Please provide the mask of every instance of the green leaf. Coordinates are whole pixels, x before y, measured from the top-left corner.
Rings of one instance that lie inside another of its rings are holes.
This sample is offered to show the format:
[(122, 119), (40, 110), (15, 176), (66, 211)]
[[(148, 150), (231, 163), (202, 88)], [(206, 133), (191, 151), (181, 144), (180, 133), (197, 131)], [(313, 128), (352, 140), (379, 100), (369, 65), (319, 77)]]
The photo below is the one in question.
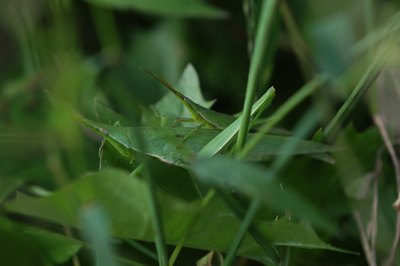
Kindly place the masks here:
[(153, 180), (153, 182), (157, 184), (159, 188), (169, 195), (182, 199), (189, 202), (198, 199), (200, 196), (197, 189), (197, 185), (196, 181), (189, 172), (182, 168), (160, 162), (159, 160), (154, 159), (152, 160), (148, 160), (148, 168)]
[(126, 157), (122, 156), (121, 155), (118, 151), (109, 141), (105, 140), (104, 140), (101, 145), (99, 150), (99, 154), (100, 160), (99, 167), (100, 171), (103, 171), (109, 168), (119, 168), (124, 169), (130, 172), (134, 170), (136, 166), (132, 161), (132, 160)]
[(221, 254), (222, 253), (211, 251), (199, 260), (198, 260), (196, 265), (199, 266), (222, 266), (223, 264), (223, 258)]
[(150, 14), (171, 17), (203, 18), (222, 18), (226, 16), (225, 12), (219, 9), (204, 3), (203, 1), (197, 0), (171, 0), (167, 1), (159, 0), (85, 0), (93, 4), (106, 7), (125, 10), (131, 9)]
[[(192, 129), (183, 127), (176, 127), (172, 128), (166, 127), (118, 127), (106, 125), (77, 117), (84, 125), (98, 133), (104, 137), (114, 145), (122, 155), (131, 158), (133, 152), (136, 151), (155, 157), (166, 163), (182, 167), (184, 167), (194, 160), (201, 149), (209, 142), (221, 132), (219, 131), (204, 129), (196, 130), (188, 139), (181, 143), (182, 138), (193, 130)], [(289, 137), (269, 135), (264, 135), (260, 143), (243, 159), (253, 161), (263, 161), (268, 159), (274, 155), (278, 155), (282, 153), (281, 147), (286, 141), (290, 140), (296, 142), (296, 148), (291, 151), (291, 155), (311, 154), (315, 154), (338, 151), (341, 149), (314, 142), (294, 139)], [(250, 137), (255, 134), (249, 134)]]
[(312, 141), (322, 143), (324, 141), (324, 137), (323, 133), (322, 128), (319, 128), (314, 134), (312, 138)]
[[(125, 157), (121, 156), (117, 149), (108, 141), (104, 140), (101, 145), (99, 150), (99, 154), (100, 160), (99, 166), (100, 172), (108, 168), (112, 167), (125, 169), (129, 171), (133, 171), (136, 166), (130, 162), (133, 161)], [(104, 103), (98, 99), (95, 99), (95, 110), (98, 120), (102, 123), (109, 125), (115, 125), (118, 121), (118, 125), (122, 125), (126, 126), (133, 125), (130, 121), (122, 115), (114, 111), (108, 106)]]
[[(110, 233), (115, 236), (153, 242), (153, 232), (151, 228), (150, 214), (146, 204), (147, 198), (144, 193), (146, 184), (141, 180), (131, 177), (125, 172), (113, 170), (108, 170), (100, 173), (85, 176), (73, 182), (64, 188), (45, 198), (30, 198), (26, 196), (20, 197), (14, 202), (9, 202), (4, 205), (7, 211), (38, 217), (58, 223), (79, 227), (79, 210), (86, 207), (94, 202), (102, 207), (109, 222)], [(229, 248), (239, 224), (233, 213), (217, 198), (213, 198), (200, 215), (197, 222), (189, 233), (184, 246), (201, 249), (226, 252)], [(282, 220), (274, 221), (256, 221), (255, 223), (263, 234), (272, 244), (298, 247), (324, 249), (342, 251), (322, 242), (309, 225)], [(156, 190), (163, 217), (167, 243), (174, 246), (183, 234), (189, 218), (200, 209), (200, 200), (188, 203), (169, 196)], [(260, 261), (268, 261), (267, 256), (250, 236), (246, 236), (237, 254)]]
[[(197, 104), (202, 106), (206, 108), (210, 108), (215, 101), (206, 101), (202, 95), (198, 76), (196, 71), (194, 67), (190, 64), (188, 64), (185, 69), (178, 83), (174, 88), (184, 95)], [(155, 108), (161, 116), (163, 115), (167, 117), (167, 125), (170, 126), (174, 122), (176, 118), (190, 118), (191, 116), (190, 112), (187, 109), (174, 94), (168, 91), (168, 93), (159, 101), (155, 104)]]
[(372, 172), (375, 170), (376, 156), (378, 149), (384, 144), (377, 128), (371, 128), (360, 133), (356, 131), (353, 125), (350, 125), (343, 131), (338, 140), (337, 144), (347, 148), (340, 156), (334, 155), (334, 157), (341, 172), (340, 176), (343, 183), (347, 184), (361, 176), (363, 176), (368, 172)]
[[(217, 136), (213, 139), (205, 146), (200, 150), (199, 155), (201, 157), (212, 157), (222, 149), (229, 142), (234, 138), (240, 129), (240, 126), (242, 122), (242, 116), (241, 116), (235, 120)], [(253, 106), (250, 114), (251, 116), (261, 109), (269, 105), (275, 96), (275, 90), (272, 86)]]
[(192, 168), (199, 180), (207, 184), (218, 187), (223, 189), (227, 187), (244, 194), (251, 198), (255, 197), (261, 199), (265, 205), (278, 211), (283, 211), (287, 209), (295, 212), (295, 215), (312, 220), (318, 226), (327, 230), (334, 230), (334, 225), (326, 218), (322, 214), (312, 203), (302, 197), (288, 184), (282, 184), (286, 193), (283, 193), (279, 183), (274, 175), (274, 173), (258, 165), (237, 161), (220, 156), (215, 158), (200, 160), (192, 164)]
[[(154, 179), (153, 181), (165, 192), (170, 195), (189, 201), (196, 199), (199, 197), (196, 186), (189, 172), (181, 168), (162, 163), (154, 159), (152, 160), (148, 160), (149, 170)], [(100, 172), (112, 168), (116, 168), (123, 169), (131, 173), (137, 166), (134, 160), (121, 156), (117, 149), (108, 141), (103, 141), (99, 152), (100, 156)], [(174, 177), (172, 178), (165, 178), (167, 177)]]
[(119, 121), (121, 125), (126, 126), (131, 126), (134, 124), (122, 115), (114, 111), (107, 105), (99, 99), (95, 99), (95, 109), (96, 115), (99, 121), (104, 124), (113, 125), (118, 121)]
[(81, 209), (80, 218), (80, 223), (83, 229), (83, 235), (87, 241), (91, 245), (92, 251), (98, 266), (119, 266), (115, 259), (115, 253), (111, 244), (108, 232), (108, 222), (101, 207), (96, 205), (97, 204), (93, 204)]
[(13, 222), (3, 217), (0, 217), (0, 235), (1, 259), (1, 263), (4, 265), (14, 265), (18, 266), (31, 265), (49, 265), (64, 263), (82, 247), (81, 241), (25, 225)]
[[(155, 109), (151, 107), (150, 108), (146, 107), (140, 106), (141, 112), (142, 112), (140, 124), (143, 126), (151, 126), (156, 127), (161, 126), (161, 121), (162, 121), (159, 115)], [(167, 117), (163, 118), (166, 119), (166, 118)]]

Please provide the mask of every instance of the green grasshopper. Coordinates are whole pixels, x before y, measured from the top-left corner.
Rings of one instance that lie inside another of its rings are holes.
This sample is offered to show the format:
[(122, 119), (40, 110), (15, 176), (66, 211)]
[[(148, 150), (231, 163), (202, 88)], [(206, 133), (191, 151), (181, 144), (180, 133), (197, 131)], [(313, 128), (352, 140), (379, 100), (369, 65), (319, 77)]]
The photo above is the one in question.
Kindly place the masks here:
[(205, 126), (210, 129), (223, 130), (230, 125), (237, 119), (236, 117), (217, 112), (204, 107), (192, 101), (188, 98), (172, 87), (169, 83), (159, 76), (147, 70), (142, 67), (139, 68), (143, 70), (155, 78), (176, 95), (178, 99), (182, 102), (190, 113), (193, 118), (180, 118), (176, 119), (172, 126), (173, 126), (178, 122), (190, 122), (199, 123), (199, 125), (183, 138), (181, 142), (182, 143), (191, 135), (196, 131), (201, 128)]

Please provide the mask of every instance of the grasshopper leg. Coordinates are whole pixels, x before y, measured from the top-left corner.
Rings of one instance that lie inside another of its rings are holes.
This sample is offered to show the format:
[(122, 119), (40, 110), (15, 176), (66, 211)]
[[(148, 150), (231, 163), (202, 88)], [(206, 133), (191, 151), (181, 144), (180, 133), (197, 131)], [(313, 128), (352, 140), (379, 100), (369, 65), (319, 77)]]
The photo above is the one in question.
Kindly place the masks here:
[(195, 123), (197, 122), (193, 119), (191, 118), (177, 118), (173, 123), (171, 126), (172, 127), (174, 127), (176, 123), (180, 122), (184, 122)]

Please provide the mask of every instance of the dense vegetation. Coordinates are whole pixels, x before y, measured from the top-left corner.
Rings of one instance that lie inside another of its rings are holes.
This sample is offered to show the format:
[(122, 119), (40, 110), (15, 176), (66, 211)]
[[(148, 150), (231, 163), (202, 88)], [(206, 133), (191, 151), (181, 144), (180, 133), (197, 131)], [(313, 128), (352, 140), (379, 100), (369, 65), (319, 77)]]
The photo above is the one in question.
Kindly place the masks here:
[[(16, 0), (0, 2), (0, 201), (0, 265), (8, 265), (277, 265), (400, 265), (398, 246), (400, 235), (400, 175), (398, 153), (400, 98), (399, 59), (398, 55), (400, 15), (398, 1), (355, 0), (351, 1), (285, 0), (244, 1), (132, 0)], [(194, 117), (197, 123), (175, 120)]]

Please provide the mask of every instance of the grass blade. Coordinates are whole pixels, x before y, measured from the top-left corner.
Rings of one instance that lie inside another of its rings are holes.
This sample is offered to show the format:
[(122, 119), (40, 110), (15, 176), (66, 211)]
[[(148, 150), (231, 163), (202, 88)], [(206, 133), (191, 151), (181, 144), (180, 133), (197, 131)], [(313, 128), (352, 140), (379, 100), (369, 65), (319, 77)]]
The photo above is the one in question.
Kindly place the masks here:
[(284, 165), (289, 159), (292, 156), (291, 153), (296, 147), (297, 143), (296, 142), (296, 138), (304, 138), (306, 134), (310, 133), (311, 130), (315, 127), (317, 122), (318, 122), (322, 112), (318, 112), (314, 106), (312, 106), (307, 110), (306, 110), (303, 116), (299, 120), (296, 124), (293, 130), (293, 136), (295, 137), (286, 142), (282, 147), (282, 151), (285, 151), (281, 155), (277, 156), (272, 164), (271, 168), (278, 172)]
[(209, 203), (213, 198), (215, 194), (215, 189), (211, 189), (204, 198), (201, 203), (201, 206), (198, 212), (193, 215), (189, 218), (189, 222), (187, 227), (183, 235), (180, 239), (173, 252), (170, 258), (169, 262), (169, 266), (175, 265), (174, 264), (182, 248), (184, 243), (188, 236), (188, 235), (195, 224), (201, 212)]
[(110, 243), (108, 233), (108, 223), (107, 218), (103, 210), (100, 206), (94, 205), (92, 206), (88, 206), (82, 211), (81, 216), (81, 223), (84, 230), (84, 236), (87, 240), (92, 246), (93, 251), (97, 266), (117, 266), (119, 265), (116, 261), (114, 256), (115, 254), (111, 244)]
[[(264, 251), (271, 259), (275, 264), (276, 265), (278, 265), (280, 261), (280, 257), (279, 256), (271, 245), (264, 237), (257, 227), (253, 224), (249, 224), (248, 230), (251, 235), (256, 241)], [(228, 206), (235, 214), (237, 218), (241, 221), (243, 220), (245, 216), (245, 212), (243, 209), (231, 195), (231, 194), (223, 190), (219, 189), (217, 189), (219, 195), (225, 202)]]
[(354, 89), (350, 95), (331, 121), (325, 129), (324, 134), (328, 138), (333, 136), (337, 131), (340, 126), (344, 120), (349, 114), (375, 81), (390, 58), (393, 58), (393, 52), (395, 48), (392, 44), (394, 36), (390, 36), (381, 51), (376, 57)]
[(274, 113), (266, 123), (262, 126), (258, 132), (259, 134), (255, 135), (247, 144), (237, 155), (237, 159), (242, 159), (260, 142), (263, 137), (263, 134), (267, 133), (270, 130), (286, 115), (298, 104), (302, 101), (309, 95), (321, 84), (326, 80), (326, 77), (320, 76), (316, 76), (315, 78), (306, 84), (298, 91), (277, 110)]
[(299, 65), (302, 71), (304, 77), (310, 78), (314, 75), (316, 71), (315, 66), (315, 62), (312, 56), (312, 54), (299, 29), (294, 17), (286, 1), (280, 1), (280, 9), (282, 16), (283, 21), (287, 29), (291, 43), (293, 51), (299, 60)]
[(256, 89), (256, 85), (257, 71), (261, 61), (263, 52), (265, 47), (265, 44), (268, 43), (267, 37), (268, 37), (273, 20), (274, 13), (278, 1), (274, 0), (270, 0), (268, 1), (264, 1), (262, 7), (260, 19), (258, 25), (256, 36), (254, 51), (251, 62), (250, 66), (249, 75), (248, 81), (246, 89), (246, 93), (241, 125), (239, 132), (237, 143), (237, 151), (240, 151), (243, 147), (246, 140), (249, 123), (251, 108), (255, 93)]
[[(232, 140), (235, 135), (236, 135), (240, 128), (241, 122), (242, 124), (243, 115), (233, 122), (233, 123), (214, 138), (206, 145), (202, 148), (198, 154), (198, 157), (211, 157), (218, 153), (228, 142)], [(270, 104), (275, 96), (275, 90), (272, 86), (253, 106), (250, 115), (254, 115), (256, 112), (262, 108), (265, 108), (265, 106)]]
[(159, 206), (156, 195), (155, 190), (155, 185), (150, 174), (146, 164), (144, 164), (145, 166), (143, 170), (143, 175), (145, 180), (147, 184), (146, 187), (146, 191), (149, 209), (151, 214), (151, 218), (155, 240), (156, 247), (159, 263), (160, 266), (168, 266), (168, 258), (165, 237), (163, 224)]
[(261, 204), (260, 200), (258, 198), (254, 198), (251, 203), (247, 212), (236, 235), (228, 253), (227, 257), (225, 259), (223, 266), (227, 266), (232, 265), (233, 262), (236, 256), (238, 250), (242, 241), (252, 222)]
[(151, 258), (157, 261), (158, 260), (158, 256), (151, 250), (145, 247), (136, 241), (134, 240), (128, 239), (124, 239), (125, 242), (135, 249), (139, 251), (150, 258)]

